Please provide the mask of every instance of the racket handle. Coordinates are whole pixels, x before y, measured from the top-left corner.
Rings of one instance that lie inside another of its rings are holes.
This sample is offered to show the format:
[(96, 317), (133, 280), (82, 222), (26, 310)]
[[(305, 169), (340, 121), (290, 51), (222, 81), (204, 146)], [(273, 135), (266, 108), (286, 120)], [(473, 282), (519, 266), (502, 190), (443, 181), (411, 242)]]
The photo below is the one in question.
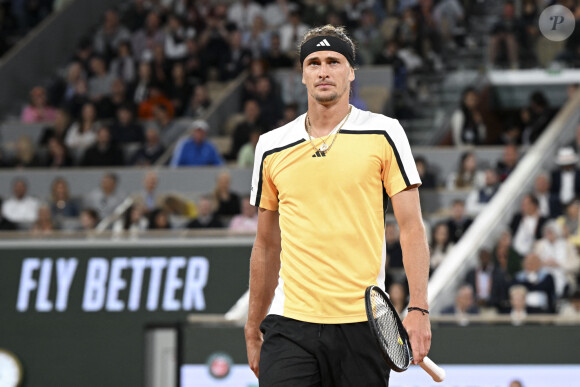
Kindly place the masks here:
[(438, 366), (429, 358), (425, 355), (422, 362), (419, 363), (420, 367), (430, 375), (435, 382), (442, 382), (445, 378), (446, 375), (445, 370)]

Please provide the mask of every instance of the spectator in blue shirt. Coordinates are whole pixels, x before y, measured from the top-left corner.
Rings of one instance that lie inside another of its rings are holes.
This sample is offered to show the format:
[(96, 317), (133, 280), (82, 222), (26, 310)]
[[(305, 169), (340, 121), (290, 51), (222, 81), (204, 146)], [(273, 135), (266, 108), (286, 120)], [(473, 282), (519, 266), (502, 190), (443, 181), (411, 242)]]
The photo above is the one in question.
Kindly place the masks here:
[(206, 140), (207, 133), (209, 126), (207, 122), (203, 120), (194, 120), (191, 126), (191, 137), (180, 141), (176, 146), (170, 165), (174, 167), (179, 166), (199, 166), (222, 165), (224, 164), (223, 160), (214, 145)]

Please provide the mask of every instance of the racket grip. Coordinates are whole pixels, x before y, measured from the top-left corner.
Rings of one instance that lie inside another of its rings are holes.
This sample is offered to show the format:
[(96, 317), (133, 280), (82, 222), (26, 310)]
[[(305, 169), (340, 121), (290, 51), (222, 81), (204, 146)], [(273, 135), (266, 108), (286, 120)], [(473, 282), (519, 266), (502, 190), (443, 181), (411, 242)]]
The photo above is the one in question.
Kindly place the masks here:
[(422, 362), (419, 363), (420, 367), (430, 375), (435, 382), (442, 382), (445, 378), (446, 375), (445, 370), (435, 364), (432, 360), (425, 356)]

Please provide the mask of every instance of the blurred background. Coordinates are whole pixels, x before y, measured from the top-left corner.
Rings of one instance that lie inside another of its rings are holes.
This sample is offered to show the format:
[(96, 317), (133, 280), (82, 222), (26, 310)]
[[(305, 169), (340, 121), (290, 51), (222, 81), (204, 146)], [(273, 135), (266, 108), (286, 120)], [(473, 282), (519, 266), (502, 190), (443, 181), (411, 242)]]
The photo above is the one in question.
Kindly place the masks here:
[[(249, 261), (257, 220), (256, 210), (248, 202), (255, 146), (260, 135), (295, 119), (306, 111), (307, 103), (296, 47), (308, 27), (326, 24), (345, 25), (358, 46), (356, 80), (352, 83), (351, 105), (397, 118), (407, 133), (423, 183), (419, 193), (431, 251), (430, 299), (433, 342), (430, 357), (447, 369), (448, 386), (575, 386), (580, 378), (580, 173), (578, 156), (580, 139), (580, 0), (517, 0), (261, 0), (0, 0), (0, 386), (135, 386), (158, 387), (213, 386), (258, 386), (246, 362), (243, 326), (246, 317)], [(408, 295), (396, 220), (389, 208), (385, 213), (388, 262), (386, 289), (403, 317)], [(392, 376), (391, 386), (429, 386), (434, 384), (419, 368)]]

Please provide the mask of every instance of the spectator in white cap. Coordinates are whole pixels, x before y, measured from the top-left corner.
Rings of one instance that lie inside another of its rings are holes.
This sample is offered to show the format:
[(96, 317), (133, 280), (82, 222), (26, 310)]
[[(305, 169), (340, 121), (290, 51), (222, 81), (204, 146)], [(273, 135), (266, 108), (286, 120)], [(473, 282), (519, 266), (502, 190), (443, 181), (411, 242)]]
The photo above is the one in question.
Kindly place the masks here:
[(223, 165), (223, 160), (215, 146), (206, 139), (209, 126), (207, 122), (203, 120), (194, 120), (191, 126), (191, 137), (182, 140), (176, 145), (170, 165), (174, 167), (183, 166), (202, 166)]
[(560, 204), (559, 213), (561, 213), (563, 207), (564, 207), (580, 194), (580, 172), (577, 167), (578, 159), (577, 155), (572, 147), (563, 147), (557, 151), (556, 164), (560, 167), (552, 172), (551, 181), (551, 192), (556, 202)]

